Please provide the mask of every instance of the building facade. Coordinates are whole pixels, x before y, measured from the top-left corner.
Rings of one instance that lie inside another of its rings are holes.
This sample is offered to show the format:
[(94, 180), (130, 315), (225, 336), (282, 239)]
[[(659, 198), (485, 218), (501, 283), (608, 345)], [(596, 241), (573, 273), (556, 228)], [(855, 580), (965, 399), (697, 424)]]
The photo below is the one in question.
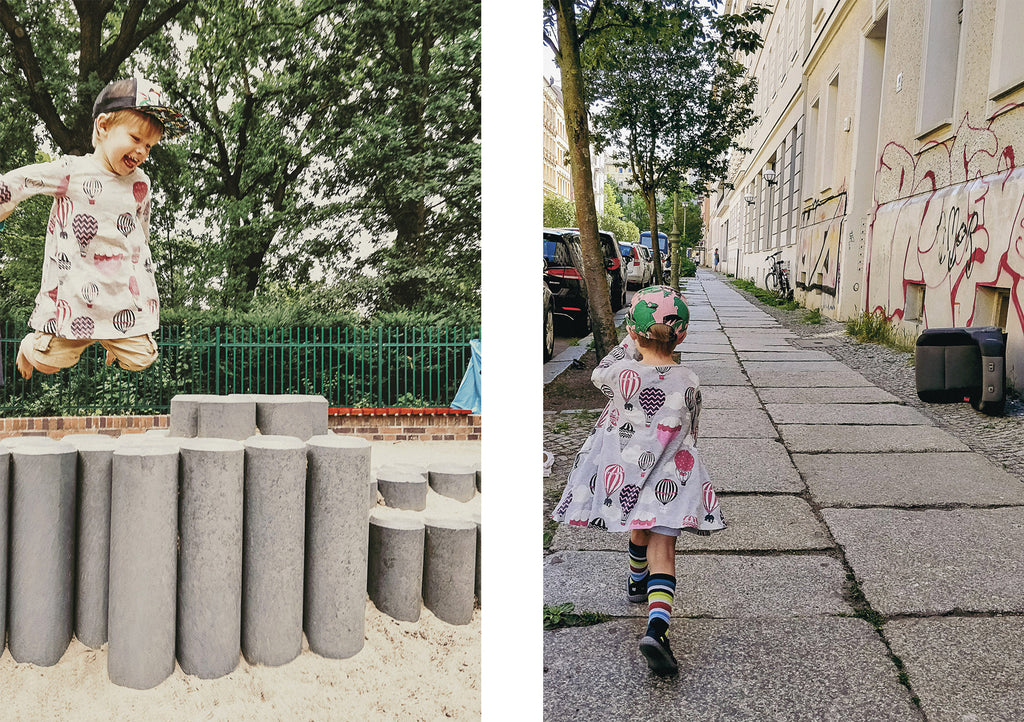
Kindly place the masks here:
[(574, 201), (574, 196), (568, 159), (568, 140), (565, 125), (561, 87), (555, 84), (554, 78), (545, 78), (543, 86), (543, 191), (545, 195), (553, 195), (568, 201)]
[[(564, 118), (564, 110), (560, 85), (556, 85), (554, 77), (544, 78), (543, 143), (543, 191), (545, 195), (554, 195), (568, 201), (575, 201), (568, 156), (568, 141)], [(596, 152), (591, 145), (591, 161), (596, 211), (599, 216), (604, 212), (604, 188), (607, 175), (607, 160), (605, 154)]]
[[(761, 30), (765, 46), (744, 61), (759, 83), (755, 109), (760, 119), (741, 142), (752, 151), (732, 159), (726, 187), (713, 198), (708, 246), (721, 248), (725, 272), (763, 284), (772, 253), (781, 252), (801, 302), (841, 321), (863, 312), (880, 312), (912, 336), (926, 328), (999, 325), (1007, 334), (1007, 381), (1018, 390), (1024, 388), (1024, 224), (1024, 168), (1017, 166), (1015, 150), (1024, 140), (1024, 3), (1017, 0), (777, 0)], [(745, 10), (749, 0), (735, 0), (726, 6), (729, 13)]]

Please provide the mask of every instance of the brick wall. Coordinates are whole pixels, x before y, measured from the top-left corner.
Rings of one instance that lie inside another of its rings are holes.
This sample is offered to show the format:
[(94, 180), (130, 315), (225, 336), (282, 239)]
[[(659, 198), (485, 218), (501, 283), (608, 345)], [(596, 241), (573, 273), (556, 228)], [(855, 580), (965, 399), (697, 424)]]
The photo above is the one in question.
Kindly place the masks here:
[[(481, 439), (481, 417), (462, 410), (450, 409), (382, 409), (330, 408), (329, 428), (339, 434), (353, 435), (373, 441), (438, 440), (477, 441)], [(75, 433), (99, 433), (115, 436), (130, 433), (140, 433), (150, 429), (167, 429), (169, 424), (169, 415), (140, 416), (36, 417), (0, 418), (0, 439), (12, 436), (49, 436), (56, 439)]]
[(339, 434), (349, 434), (376, 441), (434, 440), (477, 441), (481, 439), (481, 417), (462, 410), (450, 409), (382, 409), (332, 408), (329, 418), (329, 428)]

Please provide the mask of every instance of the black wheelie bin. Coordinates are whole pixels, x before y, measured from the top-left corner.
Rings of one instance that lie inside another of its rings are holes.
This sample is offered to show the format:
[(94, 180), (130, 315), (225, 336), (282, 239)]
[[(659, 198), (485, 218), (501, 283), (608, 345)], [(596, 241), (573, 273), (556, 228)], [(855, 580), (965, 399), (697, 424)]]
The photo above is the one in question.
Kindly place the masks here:
[(933, 403), (969, 401), (976, 410), (992, 416), (1003, 415), (1005, 406), (1005, 352), (1006, 334), (998, 327), (928, 328), (917, 339), (915, 351), (915, 368), (917, 392), (921, 400)]

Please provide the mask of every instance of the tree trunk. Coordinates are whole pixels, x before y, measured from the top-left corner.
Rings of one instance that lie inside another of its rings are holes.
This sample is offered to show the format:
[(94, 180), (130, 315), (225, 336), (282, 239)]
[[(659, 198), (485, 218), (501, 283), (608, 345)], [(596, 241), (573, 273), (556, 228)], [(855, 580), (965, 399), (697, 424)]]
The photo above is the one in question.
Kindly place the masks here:
[(660, 242), (658, 236), (657, 203), (656, 190), (652, 187), (646, 189), (642, 189), (648, 212), (649, 228), (651, 233), (651, 245), (654, 265), (655, 267), (655, 281), (659, 286), (664, 284), (664, 276), (662, 270), (662, 261), (660, 249)]
[(575, 197), (576, 213), (583, 254), (584, 278), (588, 291), (594, 343), (598, 358), (605, 356), (618, 341), (611, 304), (607, 273), (598, 233), (598, 223), (595, 203), (590, 153), (590, 140), (587, 110), (583, 100), (582, 75), (574, 4), (573, 0), (552, 0), (557, 17), (559, 50), (558, 57), (562, 84), (563, 104), (569, 147), (570, 167)]

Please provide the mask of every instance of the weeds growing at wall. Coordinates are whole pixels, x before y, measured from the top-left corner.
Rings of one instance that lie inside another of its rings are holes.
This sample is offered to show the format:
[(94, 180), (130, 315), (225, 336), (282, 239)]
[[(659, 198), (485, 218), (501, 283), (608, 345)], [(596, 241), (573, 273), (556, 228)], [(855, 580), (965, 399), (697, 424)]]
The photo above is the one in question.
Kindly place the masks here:
[(916, 338), (906, 332), (895, 327), (882, 311), (877, 311), (870, 313), (864, 312), (846, 322), (846, 330), (847, 334), (862, 342), (881, 344), (902, 352), (913, 353), (915, 349)]
[(742, 279), (735, 278), (730, 281), (734, 286), (749, 293), (766, 305), (780, 308), (784, 310), (795, 310), (801, 307), (800, 303), (794, 300), (787, 300), (766, 289), (757, 286), (754, 282)]

